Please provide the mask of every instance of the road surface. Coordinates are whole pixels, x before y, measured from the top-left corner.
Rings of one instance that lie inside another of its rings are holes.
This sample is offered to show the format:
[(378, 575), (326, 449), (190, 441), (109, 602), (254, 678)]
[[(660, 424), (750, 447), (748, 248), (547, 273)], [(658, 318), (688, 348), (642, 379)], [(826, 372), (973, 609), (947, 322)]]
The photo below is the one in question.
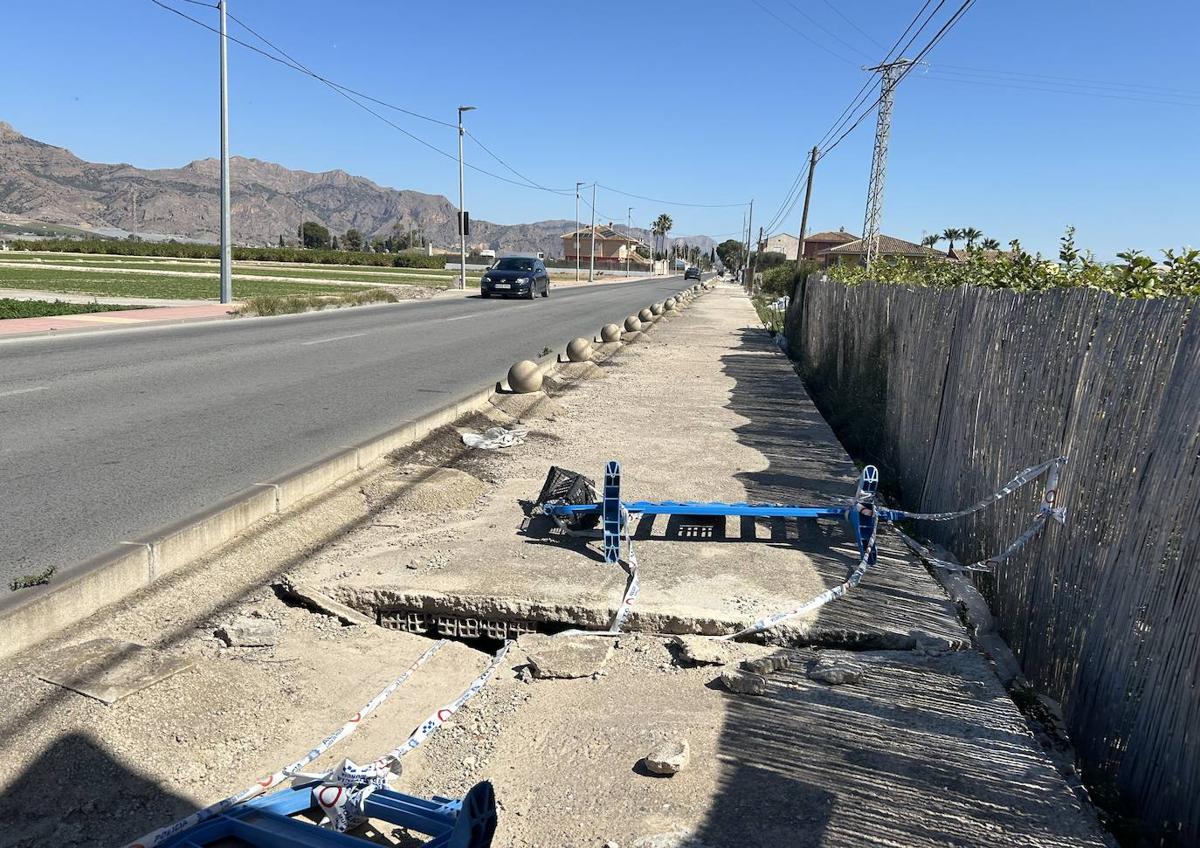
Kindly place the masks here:
[(499, 376), (513, 361), (537, 357), (546, 346), (558, 350), (573, 336), (594, 336), (600, 328), (685, 287), (682, 277), (649, 281), (560, 288), (537, 300), (437, 299), (266, 319), (249, 319), (0, 342), (0, 580), (53, 565), (63, 570), (188, 515), (246, 487), (277, 476), (433, 410)]

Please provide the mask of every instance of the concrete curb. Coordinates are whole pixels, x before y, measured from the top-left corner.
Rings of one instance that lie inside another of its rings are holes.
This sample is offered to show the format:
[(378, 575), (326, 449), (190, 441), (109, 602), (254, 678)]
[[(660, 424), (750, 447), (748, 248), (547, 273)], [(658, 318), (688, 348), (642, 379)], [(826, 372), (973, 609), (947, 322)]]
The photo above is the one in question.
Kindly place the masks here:
[[(337, 452), (283, 476), (254, 485), (188, 517), (144, 537), (127, 542), (57, 576), (46, 585), (20, 590), (0, 599), (0, 661), (53, 636), (57, 632), (128, 596), (237, 538), (265, 518), (288, 512), (301, 502), (372, 466), (397, 449), (414, 443), (463, 416), (484, 409), (494, 393), (507, 391), (503, 378), (484, 389), (473, 391), (415, 420)], [(534, 359), (543, 375), (555, 368), (561, 353), (555, 352)]]
[(413, 443), (466, 414), (483, 409), (494, 391), (492, 386), (464, 396), (428, 414), (281, 477), (245, 489), (204, 510), (139, 539), (122, 543), (119, 547), (68, 570), (46, 585), (18, 591), (0, 600), (0, 660), (32, 646), (110, 604), (117, 602), (238, 537), (264, 518), (290, 511), (296, 504), (373, 465), (394, 450)]

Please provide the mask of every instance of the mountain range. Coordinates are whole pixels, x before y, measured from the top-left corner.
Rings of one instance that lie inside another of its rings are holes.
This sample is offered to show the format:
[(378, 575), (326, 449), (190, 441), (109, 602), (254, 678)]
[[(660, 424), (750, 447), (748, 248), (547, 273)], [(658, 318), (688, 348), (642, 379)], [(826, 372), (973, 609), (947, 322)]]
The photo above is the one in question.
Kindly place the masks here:
[[(8, 124), (0, 122), (0, 222), (16, 225), (31, 223), (51, 224), (106, 235), (122, 236), (131, 233), (153, 240), (217, 241), (219, 229), (219, 162), (214, 159), (198, 160), (174, 169), (142, 169), (129, 165), (86, 162), (65, 149), (24, 136)], [(233, 242), (245, 245), (275, 245), (281, 236), (294, 241), (298, 225), (305, 220), (316, 220), (338, 235), (353, 227), (369, 238), (416, 230), (438, 247), (457, 245), (456, 208), (445, 196), (382, 187), (369, 179), (338, 170), (314, 174), (251, 158), (230, 157)], [(472, 219), (469, 245), (504, 252), (544, 251), (550, 257), (562, 255), (561, 235), (574, 229), (574, 221), (560, 219), (508, 225)], [(708, 251), (714, 243), (707, 235), (669, 238), (672, 243), (689, 243)], [(634, 227), (632, 234), (647, 241), (649, 232)]]

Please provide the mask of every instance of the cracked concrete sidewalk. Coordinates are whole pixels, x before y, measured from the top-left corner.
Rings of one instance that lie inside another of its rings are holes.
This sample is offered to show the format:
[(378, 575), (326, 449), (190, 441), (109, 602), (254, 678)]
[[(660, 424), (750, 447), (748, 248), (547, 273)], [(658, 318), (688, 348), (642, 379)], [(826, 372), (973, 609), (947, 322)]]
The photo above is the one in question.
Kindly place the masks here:
[[(786, 646), (740, 645), (732, 660), (784, 654), (792, 667), (769, 675), (762, 695), (734, 695), (719, 686), (720, 667), (689, 665), (665, 637), (644, 631), (723, 632), (840, 583), (854, 559), (851, 536), (835, 522), (729, 522), (711, 538), (689, 538), (662, 518), (636, 527), (643, 590), (628, 633), (592, 675), (573, 680), (531, 678), (519, 644), (502, 674), (413, 763), (400, 788), (417, 792), (462, 792), (480, 778), (494, 781), (502, 808), (496, 845), (661, 848), (888, 845), (903, 846), (1095, 846), (1109, 844), (1077, 782), (1062, 777), (983, 657), (974, 649), (949, 597), (892, 534), (883, 534), (879, 564), (849, 596), (772, 639)], [(722, 287), (600, 365), (603, 376), (552, 392), (548, 418), (533, 418), (525, 445), (500, 452), (467, 452), (452, 434), (405, 457), (393, 476), (426, 475), (430, 486), (302, 565), (299, 572), (364, 612), (385, 616), (389, 607), (464, 617), (516, 618), (538, 623), (606, 627), (624, 587), (624, 572), (604, 564), (594, 543), (565, 542), (525, 525), (518, 498), (534, 499), (551, 463), (599, 477), (605, 459), (623, 460), (623, 490), (629, 498), (819, 502), (850, 496), (857, 470), (816, 411), (789, 363), (763, 332), (746, 297)], [(808, 678), (804, 669), (821, 657), (844, 655), (849, 648), (864, 672), (863, 681), (834, 687)], [(691, 744), (691, 765), (672, 778), (647, 773), (640, 759), (660, 743), (683, 739)], [(497, 413), (473, 425), (511, 422)], [(448, 464), (458, 475), (429, 473)]]

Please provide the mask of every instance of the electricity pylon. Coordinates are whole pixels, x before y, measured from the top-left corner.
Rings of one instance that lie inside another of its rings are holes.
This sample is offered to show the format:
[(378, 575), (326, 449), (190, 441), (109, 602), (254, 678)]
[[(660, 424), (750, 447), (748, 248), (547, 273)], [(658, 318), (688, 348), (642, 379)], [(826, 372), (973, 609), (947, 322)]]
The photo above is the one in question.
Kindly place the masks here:
[(886, 164), (890, 131), (894, 89), (905, 69), (912, 63), (908, 59), (899, 58), (893, 61), (864, 70), (881, 73), (882, 79), (874, 147), (863, 232), (863, 244), (865, 252), (865, 262), (868, 269), (879, 254), (880, 221), (882, 212), (883, 194), (886, 175)]

